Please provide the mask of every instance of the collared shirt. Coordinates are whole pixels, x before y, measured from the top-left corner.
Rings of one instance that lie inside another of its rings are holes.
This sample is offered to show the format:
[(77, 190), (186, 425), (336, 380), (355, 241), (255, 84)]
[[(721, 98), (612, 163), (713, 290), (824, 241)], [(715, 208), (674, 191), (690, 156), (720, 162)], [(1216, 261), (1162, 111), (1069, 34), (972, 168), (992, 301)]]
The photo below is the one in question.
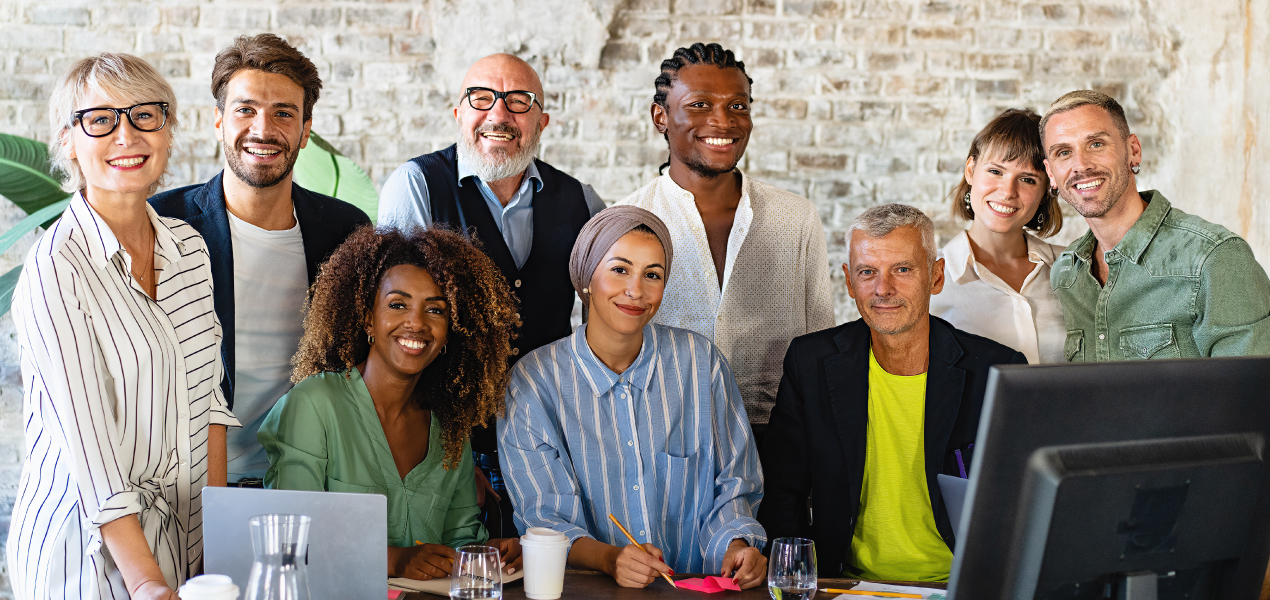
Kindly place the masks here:
[(1062, 303), (1067, 331), (1064, 355), (1071, 362), (1270, 354), (1270, 281), (1245, 240), (1225, 228), (1173, 208), (1163, 195), (1154, 190), (1139, 193), (1148, 204), (1140, 217), (1116, 246), (1103, 254), (1110, 270), (1105, 285), (1100, 285), (1091, 271), (1096, 240), (1092, 231), (1078, 239), (1061, 254), (1052, 267), (1051, 282)]
[[(535, 162), (531, 161), (517, 191), (505, 207), (488, 185), (473, 173), (460, 158), (457, 162), (459, 187), (474, 182), (484, 199), (518, 268), (523, 267), (532, 249), (533, 221), (533, 193), (541, 190), (543, 183)], [(413, 225), (431, 227), (433, 222), (426, 180), (420, 166), (413, 161), (408, 161), (395, 170), (383, 185), (378, 219), (380, 223), (394, 225), (399, 227)], [(582, 183), (583, 193), (592, 216), (605, 208), (605, 204), (590, 185)]]
[(653, 322), (697, 331), (713, 340), (734, 370), (750, 422), (767, 423), (781, 377), (782, 360), (792, 338), (835, 325), (825, 239), (818, 211), (808, 200), (742, 175), (742, 192), (729, 236), (721, 288), (704, 226), (693, 195), (676, 184), (668, 175), (661, 176), (618, 203), (638, 206), (651, 211), (664, 221), (672, 235), (674, 257), (663, 300)]
[(76, 194), (64, 214), (31, 248), (14, 294), (13, 311), (21, 355), (26, 451), (8, 544), (10, 578), (16, 598), (124, 598), (129, 595), (117, 567), (107, 558), (99, 526), (135, 514), (168, 585), (174, 588), (202, 569), (201, 490), (207, 481), (209, 425), (237, 426), (219, 389), (224, 370), (218, 351), (222, 335), (214, 310), (208, 252), (200, 235), (183, 221), (160, 217), (147, 205), (146, 210), (155, 232), (154, 261), (157, 299), (151, 300), (131, 275), (132, 258), (81, 194)]
[(445, 452), (440, 421), (432, 412), (426, 457), (401, 478), (372, 398), (358, 369), (342, 372), (325, 372), (301, 381), (273, 407), (259, 428), (258, 436), (271, 464), (265, 477), (266, 488), (277, 489), (381, 494), (387, 498), (389, 547), (412, 547), (415, 541), (454, 547), (487, 540), (488, 534), (480, 522), (474, 482), (474, 463), (469, 442), (465, 442), (459, 463), (448, 470), (443, 467)]
[(694, 332), (651, 324), (643, 328), (643, 343), (637, 359), (621, 374), (614, 373), (593, 354), (585, 338), (585, 324), (570, 336), (533, 351), (515, 365), (508, 388), (506, 417), (498, 421), (499, 449), (513, 502), (517, 528), (550, 527), (574, 540), (585, 535), (620, 548), (629, 542), (607, 516), (612, 513), (641, 543), (651, 543), (665, 552), (665, 561), (677, 572), (718, 573), (730, 541), (741, 538), (760, 550), (766, 543), (765, 533), (754, 517), (762, 496), (762, 474), (749, 425), (727, 362), (709, 340)]
[(986, 337), (1025, 354), (1029, 364), (1064, 362), (1063, 347), (1065, 336), (1062, 307), (1049, 282), (1051, 265), (1064, 247), (1048, 243), (1025, 231), (1029, 260), (1036, 265), (1025, 279), (1018, 292), (974, 258), (967, 232), (962, 231), (941, 250), (945, 275), (943, 291), (931, 298), (930, 313), (946, 320), (958, 329)]

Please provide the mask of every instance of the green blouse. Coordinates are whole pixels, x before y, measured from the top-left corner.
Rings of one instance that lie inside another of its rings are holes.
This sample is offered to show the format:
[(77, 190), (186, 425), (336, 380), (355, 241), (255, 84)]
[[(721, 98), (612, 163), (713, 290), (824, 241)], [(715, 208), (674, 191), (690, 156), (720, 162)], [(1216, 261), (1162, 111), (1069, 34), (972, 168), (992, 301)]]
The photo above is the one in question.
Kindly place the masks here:
[(267, 453), (271, 465), (265, 476), (266, 488), (382, 494), (388, 498), (388, 546), (409, 547), (416, 541), (456, 547), (469, 543), (487, 541), (489, 535), (479, 519), (474, 478), (474, 463), (469, 443), (465, 443), (460, 463), (451, 470), (443, 469), (442, 432), (437, 418), (431, 418), (428, 450), (425, 459), (408, 473), (404, 480), (400, 478), (367, 387), (357, 369), (350, 369), (347, 373), (325, 372), (302, 381), (277, 402), (260, 426), (257, 436)]

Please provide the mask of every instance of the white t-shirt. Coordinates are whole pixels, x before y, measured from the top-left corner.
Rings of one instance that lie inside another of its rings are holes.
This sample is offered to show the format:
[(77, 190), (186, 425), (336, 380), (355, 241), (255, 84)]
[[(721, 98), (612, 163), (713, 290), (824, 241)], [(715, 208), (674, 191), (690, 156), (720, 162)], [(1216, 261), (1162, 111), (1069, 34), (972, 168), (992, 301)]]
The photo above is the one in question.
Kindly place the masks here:
[(243, 427), (230, 429), (227, 435), (228, 480), (233, 482), (245, 477), (262, 477), (269, 466), (268, 457), (256, 437), (260, 424), (279, 398), (290, 389), (291, 360), (303, 332), (302, 307), (308, 290), (308, 276), (301, 232), (298, 222), (290, 229), (274, 231), (264, 230), (238, 218), (227, 211), (233, 250), (235, 315), (234, 319), (235, 367), (233, 412)]

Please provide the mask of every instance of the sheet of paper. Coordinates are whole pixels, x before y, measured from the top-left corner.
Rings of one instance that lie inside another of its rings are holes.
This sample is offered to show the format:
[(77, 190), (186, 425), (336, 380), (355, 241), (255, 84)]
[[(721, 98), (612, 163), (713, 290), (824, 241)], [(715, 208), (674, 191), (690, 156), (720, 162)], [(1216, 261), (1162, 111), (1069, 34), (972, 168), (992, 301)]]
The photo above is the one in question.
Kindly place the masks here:
[[(863, 581), (851, 588), (852, 591), (872, 591), (911, 594), (918, 594), (925, 600), (945, 600), (947, 591), (928, 588), (885, 584)], [(834, 600), (858, 600), (862, 598), (868, 598), (868, 596), (850, 595), (839, 595)]]
[(675, 582), (677, 588), (685, 589), (707, 593), (715, 593), (727, 590), (734, 591), (741, 591), (738, 585), (730, 578), (715, 576), (709, 576), (703, 579), (701, 578), (695, 578), (679, 580)]
[[(451, 584), (451, 579), (447, 577), (429, 580), (417, 580), (406, 578), (388, 578), (389, 589), (396, 589), (411, 592), (422, 592), (435, 595), (449, 597)], [(502, 574), (502, 580), (504, 584), (522, 579), (525, 571), (521, 569), (512, 574)]]

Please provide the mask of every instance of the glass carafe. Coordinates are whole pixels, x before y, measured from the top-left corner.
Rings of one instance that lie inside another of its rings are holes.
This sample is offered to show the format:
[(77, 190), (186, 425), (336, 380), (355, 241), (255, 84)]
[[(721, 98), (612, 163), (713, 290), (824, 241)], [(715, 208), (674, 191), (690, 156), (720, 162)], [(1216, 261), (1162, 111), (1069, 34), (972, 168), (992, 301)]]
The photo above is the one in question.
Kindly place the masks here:
[(249, 518), (254, 556), (254, 560), (249, 579), (245, 600), (311, 600), (307, 582), (307, 539), (311, 518), (303, 515), (267, 514)]

